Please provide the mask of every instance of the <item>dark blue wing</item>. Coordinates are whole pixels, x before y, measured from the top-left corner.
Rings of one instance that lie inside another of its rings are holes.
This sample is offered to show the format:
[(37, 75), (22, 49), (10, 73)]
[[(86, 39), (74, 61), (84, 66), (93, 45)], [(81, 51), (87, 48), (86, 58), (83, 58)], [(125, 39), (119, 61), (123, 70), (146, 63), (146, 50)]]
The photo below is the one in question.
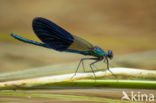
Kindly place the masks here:
[(54, 23), (44, 18), (38, 17), (33, 20), (33, 29), (36, 34), (40, 39), (40, 40), (44, 42), (47, 47), (50, 48), (54, 49), (58, 51), (62, 51), (76, 53), (87, 55), (91, 54), (89, 52), (92, 47), (93, 49), (93, 45), (87, 41), (79, 37), (73, 35), (63, 29)]
[(34, 19), (33, 22), (32, 27), (33, 25), (33, 29), (36, 34), (40, 39), (42, 41), (49, 47), (56, 50), (61, 51), (65, 51), (73, 42), (73, 36), (69, 33), (54, 23), (44, 18), (38, 17)]

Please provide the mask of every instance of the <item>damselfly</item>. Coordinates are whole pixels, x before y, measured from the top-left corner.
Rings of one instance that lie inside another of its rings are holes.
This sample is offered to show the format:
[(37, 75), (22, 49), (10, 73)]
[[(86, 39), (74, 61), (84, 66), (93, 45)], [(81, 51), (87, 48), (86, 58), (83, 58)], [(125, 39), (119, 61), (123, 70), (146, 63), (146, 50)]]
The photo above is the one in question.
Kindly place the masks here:
[(83, 61), (86, 60), (94, 60), (94, 62), (90, 63), (90, 67), (93, 73), (95, 78), (96, 78), (93, 68), (94, 64), (100, 61), (104, 60), (104, 61), (106, 60), (107, 67), (108, 71), (109, 71), (114, 75), (110, 70), (109, 67), (109, 63), (108, 59), (112, 59), (113, 58), (113, 54), (111, 50), (108, 50), (108, 52), (103, 51), (100, 47), (96, 46), (81, 38), (74, 35), (73, 35), (62, 28), (54, 23), (46, 19), (41, 17), (38, 17), (34, 19), (32, 23), (32, 26), (35, 33), (43, 43), (41, 43), (23, 38), (15, 34), (11, 34), (14, 38), (24, 42), (48, 48), (53, 49), (57, 51), (74, 53), (78, 53), (79, 54), (93, 56), (93, 58), (81, 58), (81, 59), (75, 72), (74, 76), (75, 76), (82, 62), (83, 69), (85, 70)]

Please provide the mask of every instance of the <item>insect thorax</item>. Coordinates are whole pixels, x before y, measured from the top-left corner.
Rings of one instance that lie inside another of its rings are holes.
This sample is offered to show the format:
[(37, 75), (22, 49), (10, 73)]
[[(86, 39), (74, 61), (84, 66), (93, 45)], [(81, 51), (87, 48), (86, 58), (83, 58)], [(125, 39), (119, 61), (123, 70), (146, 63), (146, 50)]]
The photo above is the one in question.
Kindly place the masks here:
[(91, 49), (91, 55), (98, 57), (104, 57), (105, 56), (105, 52), (100, 48), (96, 46), (95, 47)]

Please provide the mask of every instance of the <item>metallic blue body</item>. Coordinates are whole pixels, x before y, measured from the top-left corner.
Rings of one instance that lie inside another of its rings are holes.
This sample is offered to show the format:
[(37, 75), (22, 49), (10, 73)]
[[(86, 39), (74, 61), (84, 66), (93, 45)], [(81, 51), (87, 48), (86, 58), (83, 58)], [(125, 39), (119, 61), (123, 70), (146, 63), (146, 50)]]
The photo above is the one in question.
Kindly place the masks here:
[(34, 44), (35, 45), (44, 47), (49, 48), (46, 44), (37, 42), (35, 41), (29, 40), (21, 37), (15, 34), (11, 34), (12, 38), (13, 36), (14, 38), (27, 43)]
[(110, 50), (109, 53), (104, 52), (102, 49), (97, 46), (93, 46), (92, 44), (85, 40), (79, 37), (77, 37), (71, 34), (59, 26), (52, 22), (44, 18), (39, 17), (34, 19), (32, 24), (33, 28), (33, 29), (35, 33), (43, 43), (41, 43), (34, 41), (23, 38), (15, 34), (12, 34), (10, 35), (17, 39), (24, 42), (29, 43), (40, 46), (48, 48), (51, 48), (58, 51), (61, 51), (75, 53), (86, 55), (89, 55), (94, 56), (99, 58), (100, 57), (109, 56), (107, 55), (112, 53), (111, 52)]
[(95, 46), (92, 52), (92, 56), (93, 55), (97, 57), (101, 57), (109, 55), (108, 54), (102, 50), (102, 49), (97, 46)]
[(82, 54), (85, 55), (90, 55), (90, 52), (88, 51), (79, 51), (68, 49), (64, 51), (67, 52)]
[[(52, 48), (43, 43), (41, 43), (34, 41), (23, 38), (15, 34), (11, 34), (12, 38), (13, 36), (14, 38), (27, 43), (33, 44), (39, 46), (45, 47), (50, 49)], [(82, 54), (87, 55), (91, 54), (87, 51), (78, 51), (67, 49), (63, 52), (68, 52)]]

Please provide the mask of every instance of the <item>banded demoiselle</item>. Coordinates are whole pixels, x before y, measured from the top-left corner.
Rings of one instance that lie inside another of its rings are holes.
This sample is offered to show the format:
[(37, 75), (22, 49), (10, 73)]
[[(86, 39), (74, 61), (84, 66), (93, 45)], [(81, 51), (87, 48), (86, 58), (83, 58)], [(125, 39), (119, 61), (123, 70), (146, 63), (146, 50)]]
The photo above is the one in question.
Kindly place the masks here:
[(93, 68), (94, 64), (100, 61), (104, 60), (104, 61), (106, 60), (107, 67), (108, 71), (109, 71), (114, 75), (110, 70), (109, 67), (109, 63), (108, 59), (112, 59), (113, 58), (113, 54), (111, 50), (108, 50), (108, 52), (103, 51), (100, 47), (96, 46), (81, 38), (74, 35), (73, 35), (62, 28), (49, 20), (46, 19), (41, 17), (37, 17), (36, 19), (35, 17), (32, 23), (32, 26), (35, 33), (38, 37), (43, 43), (41, 43), (23, 38), (15, 34), (11, 34), (12, 37), (21, 41), (39, 46), (40, 46), (56, 50), (57, 51), (74, 53), (91, 56), (93, 56), (93, 58), (81, 58), (81, 59), (78, 65), (74, 75), (75, 76), (79, 68), (81, 63), (82, 63), (83, 69), (85, 70), (83, 61), (86, 60), (94, 60), (94, 62), (90, 63), (90, 67), (93, 73), (95, 78), (96, 78)]

